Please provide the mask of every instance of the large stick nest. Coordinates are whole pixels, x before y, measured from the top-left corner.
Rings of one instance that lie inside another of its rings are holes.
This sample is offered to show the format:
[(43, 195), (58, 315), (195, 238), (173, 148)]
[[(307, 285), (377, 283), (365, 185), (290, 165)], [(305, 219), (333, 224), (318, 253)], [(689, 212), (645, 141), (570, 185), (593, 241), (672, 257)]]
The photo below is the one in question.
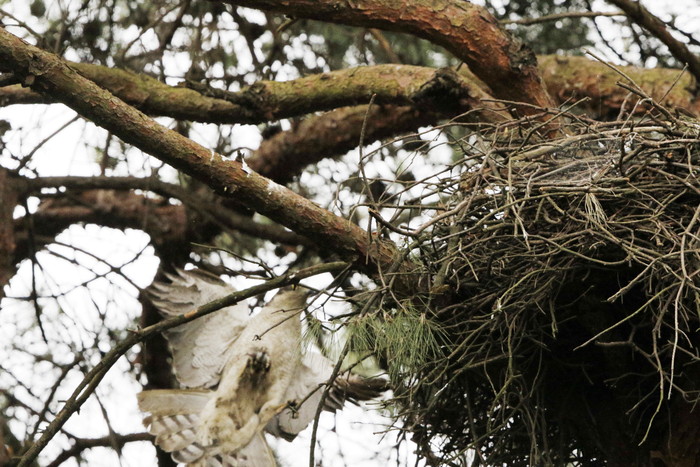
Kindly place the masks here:
[(422, 358), (397, 358), (386, 330), (375, 347), (384, 352), (397, 389), (396, 400), (406, 423), (427, 457), (430, 451), (442, 453), (444, 462), (461, 463), (468, 448), (476, 451), (476, 459), (491, 465), (565, 465), (573, 462), (596, 466), (613, 456), (608, 446), (630, 446), (629, 461), (634, 464), (635, 449), (654, 450), (671, 423), (671, 404), (675, 399), (697, 400), (700, 383), (698, 375), (700, 296), (698, 273), (700, 266), (700, 124), (675, 120), (652, 124), (610, 123), (597, 128), (581, 123), (580, 134), (530, 145), (526, 135), (480, 149), (464, 143), (464, 170), (449, 183), (454, 191), (431, 227), (412, 237), (422, 268), (417, 274), (430, 277), (430, 293), (383, 314), (384, 327), (417, 308), (428, 321)]

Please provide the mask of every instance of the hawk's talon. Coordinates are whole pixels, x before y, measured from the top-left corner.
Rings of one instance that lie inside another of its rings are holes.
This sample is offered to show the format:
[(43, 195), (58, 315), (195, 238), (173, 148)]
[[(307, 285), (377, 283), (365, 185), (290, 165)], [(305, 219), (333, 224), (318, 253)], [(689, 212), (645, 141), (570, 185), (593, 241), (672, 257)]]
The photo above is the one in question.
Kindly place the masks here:
[(300, 405), (298, 400), (289, 400), (286, 405), (292, 414), (292, 418), (294, 419), (298, 419), (299, 417), (299, 411)]

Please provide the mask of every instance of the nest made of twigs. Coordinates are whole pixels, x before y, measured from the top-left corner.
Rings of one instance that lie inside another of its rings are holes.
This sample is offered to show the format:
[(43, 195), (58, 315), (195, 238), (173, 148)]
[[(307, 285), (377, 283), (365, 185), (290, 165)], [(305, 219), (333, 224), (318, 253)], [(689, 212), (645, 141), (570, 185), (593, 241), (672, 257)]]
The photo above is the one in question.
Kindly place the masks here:
[[(700, 292), (698, 277), (700, 266), (700, 124), (675, 121), (649, 124), (611, 123), (597, 129), (583, 125), (577, 135), (531, 145), (516, 140), (490, 145), (488, 150), (467, 150), (464, 170), (452, 185), (458, 187), (443, 210), (451, 213), (418, 237), (422, 277), (429, 276), (432, 290), (408, 308), (399, 306), (390, 320), (410, 316), (419, 301), (431, 324), (419, 338), (431, 342), (423, 359), (386, 359), (390, 369), (397, 360), (403, 367), (394, 369), (396, 400), (406, 424), (426, 456), (441, 452), (443, 462), (462, 463), (466, 453), (489, 465), (531, 465), (602, 464), (611, 455), (605, 445), (651, 443), (669, 421), (669, 397), (696, 401), (700, 387), (698, 375)], [(406, 368), (406, 361), (415, 362), (414, 368)], [(392, 351), (386, 338), (384, 352)]]

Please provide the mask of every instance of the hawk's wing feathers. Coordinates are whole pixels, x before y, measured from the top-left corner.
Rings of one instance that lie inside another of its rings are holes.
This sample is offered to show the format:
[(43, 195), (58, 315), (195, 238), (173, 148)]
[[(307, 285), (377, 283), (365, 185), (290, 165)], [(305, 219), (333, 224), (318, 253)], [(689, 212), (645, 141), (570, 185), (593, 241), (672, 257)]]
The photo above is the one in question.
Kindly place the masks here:
[[(176, 377), (183, 386), (191, 388), (204, 387), (212, 387), (218, 383), (222, 369), (228, 360), (227, 354), (246, 325), (248, 318), (248, 309), (245, 303), (239, 303), (167, 331), (164, 333), (169, 343), (173, 358), (173, 366)], [(149, 290), (154, 305), (166, 316), (174, 316), (185, 313), (211, 301), (232, 293), (235, 289), (216, 277), (197, 270), (191, 271), (178, 270), (178, 275), (167, 274), (170, 283), (155, 283)]]
[(266, 427), (266, 431), (276, 436), (291, 440), (300, 432), (305, 429), (314, 418), (324, 390), (324, 385), (332, 374), (334, 366), (329, 359), (315, 352), (308, 352), (303, 357), (297, 373), (286, 394), (287, 401), (301, 403), (299, 407), (286, 408), (270, 421)]
[[(139, 396), (139, 408), (150, 414), (145, 420), (158, 445), (170, 452), (175, 461), (202, 467), (271, 467), (276, 465), (273, 454), (264, 438), (263, 429), (276, 436), (292, 439), (314, 419), (327, 382), (333, 373), (334, 362), (316, 352), (301, 352), (301, 325), (297, 311), (306, 305), (306, 294), (296, 290), (282, 290), (252, 319), (245, 304), (231, 306), (167, 331), (165, 336), (170, 344), (176, 376), (182, 386), (199, 389), (143, 391)], [(198, 271), (179, 271), (168, 276), (170, 283), (155, 283), (150, 290), (153, 304), (166, 316), (177, 316), (233, 292), (233, 288), (214, 276)], [(376, 397), (386, 389), (386, 382), (380, 379), (366, 379), (346, 373), (337, 377), (329, 391), (323, 409), (333, 411), (340, 409), (346, 401), (356, 402)]]
[[(301, 404), (297, 407), (286, 408), (268, 423), (265, 430), (274, 435), (291, 441), (313, 421), (322, 398), (325, 385), (331, 377), (335, 366), (332, 361), (319, 353), (310, 351), (304, 355), (296, 377), (286, 393), (287, 401), (295, 401)], [(324, 402), (323, 410), (334, 412), (342, 408), (345, 402), (351, 402), (356, 404), (360, 401), (369, 400), (377, 397), (388, 389), (388, 382), (380, 378), (365, 378), (346, 372), (338, 376), (333, 383)]]
[(195, 442), (195, 430), (200, 420), (199, 413), (211, 397), (212, 392), (207, 390), (152, 390), (141, 392), (138, 396), (139, 407), (141, 411), (151, 413), (143, 422), (148, 428), (149, 433), (156, 437), (156, 444), (166, 451), (173, 453), (173, 458), (177, 457), (176, 462), (191, 462), (201, 457), (204, 451)]

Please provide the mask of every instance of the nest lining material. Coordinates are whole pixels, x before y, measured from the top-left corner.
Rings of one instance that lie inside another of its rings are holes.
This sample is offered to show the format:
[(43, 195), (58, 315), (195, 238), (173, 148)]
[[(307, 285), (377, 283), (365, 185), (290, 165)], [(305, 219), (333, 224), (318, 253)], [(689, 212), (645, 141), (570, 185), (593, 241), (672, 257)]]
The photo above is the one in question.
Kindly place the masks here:
[[(429, 274), (434, 287), (423, 301), (430, 308), (441, 350), (427, 361), (414, 363), (399, 360), (408, 378), (396, 398), (409, 429), (427, 457), (430, 450), (441, 452), (444, 461), (458, 462), (470, 448), (487, 464), (528, 465), (602, 464), (611, 438), (651, 450), (669, 424), (669, 397), (698, 401), (700, 286), (700, 124), (676, 122), (650, 125), (609, 124), (603, 132), (585, 126), (580, 135), (532, 146), (514, 141), (466, 156), (470, 168), (460, 175), (458, 191), (450, 198), (448, 209), (461, 206), (456, 215), (435, 224), (431, 232), (421, 234), (422, 275)], [(604, 416), (616, 418), (610, 427), (600, 426)], [(384, 342), (384, 351), (391, 352), (391, 343)]]

